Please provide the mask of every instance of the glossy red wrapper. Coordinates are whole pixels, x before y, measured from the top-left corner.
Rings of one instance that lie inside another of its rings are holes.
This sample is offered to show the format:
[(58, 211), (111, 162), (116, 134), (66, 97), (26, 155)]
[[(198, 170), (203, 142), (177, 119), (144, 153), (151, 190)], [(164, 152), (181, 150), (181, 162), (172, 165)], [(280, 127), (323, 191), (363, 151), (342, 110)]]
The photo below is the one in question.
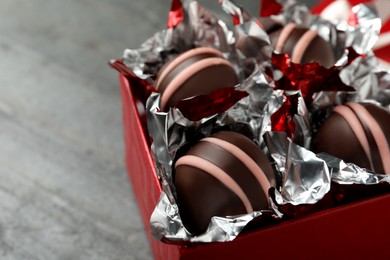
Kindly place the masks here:
[(341, 81), (339, 74), (340, 70), (355, 60), (359, 55), (350, 48), (348, 58), (348, 63), (343, 66), (334, 66), (330, 68), (325, 68), (316, 62), (304, 64), (299, 64), (291, 62), (289, 56), (286, 54), (279, 54), (273, 53), (272, 60), (273, 65), (281, 71), (283, 75), (281, 79), (275, 81), (276, 89), (289, 90), (300, 90), (308, 108), (312, 101), (313, 95), (314, 93), (324, 91), (354, 91), (354, 88), (348, 86)]
[(217, 90), (208, 95), (201, 95), (186, 99), (179, 102), (176, 107), (179, 109), (184, 116), (192, 121), (196, 121), (225, 111), (231, 107), (244, 97), (248, 96), (247, 92), (239, 90), (236, 90), (232, 87), (228, 87), (224, 88), (218, 89)]
[(180, 0), (172, 0), (171, 7), (171, 9), (168, 16), (168, 21), (167, 28), (172, 28), (176, 26), (182, 22), (184, 18), (184, 13), (182, 4)]
[(272, 131), (279, 131), (286, 132), (287, 136), (292, 139), (295, 131), (295, 124), (293, 120), (293, 118), (298, 112), (297, 107), (298, 109), (298, 96), (294, 95), (290, 96), (285, 96), (285, 101), (282, 105), (275, 113), (271, 115), (271, 123)]
[[(314, 93), (322, 91), (354, 91), (355, 89), (344, 84), (339, 77), (339, 71), (345, 66), (334, 66), (328, 69), (322, 66), (317, 63), (299, 64), (291, 62), (289, 56), (286, 54), (279, 54), (273, 53), (272, 58), (273, 65), (282, 72), (283, 75), (280, 79), (275, 81), (275, 88), (278, 89), (292, 91), (301, 91), (302, 96), (305, 100), (306, 106), (310, 107)], [(294, 116), (298, 113), (298, 101), (297, 96), (285, 96), (285, 100), (281, 107), (271, 116), (271, 126), (273, 131), (281, 131), (286, 132), (289, 138), (293, 138), (295, 128), (295, 124), (293, 120)], [(351, 49), (350, 50), (347, 64), (349, 64), (359, 55)], [(266, 73), (273, 77), (273, 73), (272, 69), (268, 69)]]
[(125, 65), (121, 59), (115, 61), (110, 63), (109, 65), (120, 73), (128, 78), (134, 88), (136, 98), (140, 100), (143, 104), (146, 104), (146, 101), (152, 92), (157, 92), (157, 90), (145, 80), (140, 78), (134, 74), (134, 72)]
[(263, 0), (261, 1), (260, 16), (263, 17), (267, 17), (272, 15), (276, 15), (280, 13), (282, 11), (283, 7), (281, 4), (274, 0)]

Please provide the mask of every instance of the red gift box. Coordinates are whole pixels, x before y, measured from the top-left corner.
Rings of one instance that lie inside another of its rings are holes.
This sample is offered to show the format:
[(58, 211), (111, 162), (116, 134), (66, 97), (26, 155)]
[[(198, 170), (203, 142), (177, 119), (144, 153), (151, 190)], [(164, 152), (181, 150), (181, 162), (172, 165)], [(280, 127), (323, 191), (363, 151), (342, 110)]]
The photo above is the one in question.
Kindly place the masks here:
[(149, 149), (149, 145), (139, 116), (129, 80), (124, 76), (120, 74), (120, 83), (123, 106), (124, 132), (126, 153), (125, 158), (128, 172), (153, 254), (156, 259), (283, 259), (311, 259), (316, 258), (323, 259), (328, 257), (364, 259), (373, 259), (388, 258), (390, 254), (386, 249), (387, 242), (385, 237), (390, 231), (390, 226), (387, 221), (390, 217), (390, 194), (383, 195), (373, 198), (326, 210), (300, 218), (286, 221), (270, 226), (241, 234), (233, 242), (219, 242), (203, 244), (196, 244), (189, 246), (168, 244), (157, 240), (152, 237), (149, 223), (151, 215), (159, 198), (161, 191), (160, 185)]

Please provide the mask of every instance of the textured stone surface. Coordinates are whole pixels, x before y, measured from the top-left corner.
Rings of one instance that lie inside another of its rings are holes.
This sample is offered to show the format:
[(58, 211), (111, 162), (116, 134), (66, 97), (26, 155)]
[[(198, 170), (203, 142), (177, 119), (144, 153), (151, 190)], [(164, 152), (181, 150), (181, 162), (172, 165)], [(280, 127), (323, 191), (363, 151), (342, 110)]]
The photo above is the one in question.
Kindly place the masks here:
[[(121, 104), (116, 72), (107, 67), (109, 59), (120, 57), (125, 48), (136, 48), (156, 31), (164, 28), (170, 1), (145, 0), (141, 1), (127, 0), (36, 0), (32, 1), (10, 0), (0, 0), (0, 226), (0, 259), (151, 259), (151, 254), (124, 166)], [(252, 10), (257, 10), (256, 1), (241, 1)], [(204, 1), (214, 9), (218, 8), (217, 1)]]

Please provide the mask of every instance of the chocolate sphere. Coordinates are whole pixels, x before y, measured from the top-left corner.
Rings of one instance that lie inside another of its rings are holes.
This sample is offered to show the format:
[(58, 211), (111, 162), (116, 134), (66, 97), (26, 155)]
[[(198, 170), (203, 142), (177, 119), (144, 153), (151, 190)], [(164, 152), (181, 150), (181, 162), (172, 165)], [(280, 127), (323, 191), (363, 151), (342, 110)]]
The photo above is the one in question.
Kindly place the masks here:
[(304, 64), (304, 63), (317, 62), (325, 67), (330, 67), (334, 65), (336, 61), (331, 47), (323, 38), (319, 36), (315, 30), (310, 30), (305, 28), (299, 27), (295, 23), (290, 23), (283, 27), (283, 28), (270, 33), (270, 40), (275, 52), (280, 53), (287, 53), (290, 57), (292, 62)]
[(268, 209), (268, 190), (271, 186), (275, 186), (275, 179), (273, 170), (267, 158), (262, 152), (250, 139), (236, 132), (223, 131), (201, 140), (188, 151), (185, 155), (178, 159), (175, 165), (175, 183), (180, 214), (184, 225), (192, 234), (197, 235), (205, 232), (213, 216), (230, 216), (249, 213), (257, 210)]
[(235, 86), (238, 82), (238, 78), (230, 62), (223, 58), (223, 54), (219, 51), (215, 49), (207, 47), (200, 47), (183, 53), (172, 60), (162, 67), (157, 76), (155, 87), (161, 94), (161, 109), (165, 111), (174, 106), (182, 99), (198, 95), (208, 94), (217, 89), (225, 87), (230, 87)]
[(344, 105), (336, 106), (333, 110), (331, 114), (320, 127), (313, 141), (313, 151), (317, 153), (324, 152), (344, 160), (345, 162), (349, 162), (372, 171), (383, 174), (390, 174), (390, 112), (386, 109), (370, 103), (359, 103), (351, 102)]

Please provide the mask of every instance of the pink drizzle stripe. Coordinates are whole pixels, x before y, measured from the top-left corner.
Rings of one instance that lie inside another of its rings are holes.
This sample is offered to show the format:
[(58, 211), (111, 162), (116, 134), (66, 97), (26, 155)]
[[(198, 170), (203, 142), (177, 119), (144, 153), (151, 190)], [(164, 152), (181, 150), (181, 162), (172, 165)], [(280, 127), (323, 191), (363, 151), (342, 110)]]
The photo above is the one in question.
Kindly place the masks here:
[(284, 51), (283, 50), (285, 44), (293, 30), (296, 28), (296, 24), (292, 23), (288, 24), (282, 29), (282, 30), (279, 36), (275, 47), (275, 51), (280, 53)]
[(205, 47), (200, 47), (188, 51), (181, 54), (174, 59), (168, 64), (166, 68), (163, 69), (160, 75), (158, 75), (158, 78), (154, 84), (157, 90), (159, 89), (161, 83), (171, 71), (175, 68), (181, 63), (190, 58), (198, 55), (207, 54), (213, 54), (217, 56), (221, 56), (222, 58), (223, 54), (218, 50), (213, 48)]
[(247, 213), (253, 212), (252, 206), (247, 196), (240, 187), (227, 173), (217, 166), (210, 162), (202, 158), (192, 155), (185, 155), (176, 162), (175, 167), (182, 165), (186, 165), (197, 168), (211, 175), (217, 179), (235, 194), (236, 194), (243, 204), (246, 209)]
[(338, 106), (333, 109), (333, 111), (341, 115), (348, 123), (353, 131), (359, 142), (362, 146), (367, 157), (368, 157), (370, 164), (371, 169), (374, 169), (371, 156), (369, 144), (364, 129), (359, 120), (356, 116), (352, 111), (352, 110), (345, 106)]
[(169, 83), (164, 92), (161, 96), (161, 109), (164, 110), (167, 103), (170, 98), (180, 87), (187, 80), (193, 75), (204, 69), (208, 67), (221, 65), (225, 65), (230, 67), (232, 66), (228, 61), (224, 59), (219, 57), (214, 57), (216, 58), (207, 58), (203, 60), (199, 61), (194, 64), (191, 65), (182, 71)]
[(308, 30), (308, 31), (304, 33), (302, 37), (299, 39), (294, 48), (293, 51), (291, 59), (292, 62), (296, 63), (300, 63), (306, 50), (310, 44), (317, 35), (316, 31), (312, 30)]
[(265, 195), (268, 201), (268, 191), (271, 187), (269, 182), (265, 174), (255, 161), (243, 151), (238, 147), (224, 140), (212, 137), (208, 137), (201, 140), (202, 141), (206, 141), (214, 144), (222, 148), (227, 151), (233, 155), (245, 165), (255, 177), (262, 188)]
[(373, 136), (379, 151), (384, 171), (385, 174), (390, 174), (390, 152), (386, 137), (382, 130), (380, 126), (377, 122), (367, 110), (367, 109), (362, 106), (362, 105), (355, 103), (347, 103), (347, 105), (353, 109), (357, 114), (361, 115), (363, 119), (366, 123)]

